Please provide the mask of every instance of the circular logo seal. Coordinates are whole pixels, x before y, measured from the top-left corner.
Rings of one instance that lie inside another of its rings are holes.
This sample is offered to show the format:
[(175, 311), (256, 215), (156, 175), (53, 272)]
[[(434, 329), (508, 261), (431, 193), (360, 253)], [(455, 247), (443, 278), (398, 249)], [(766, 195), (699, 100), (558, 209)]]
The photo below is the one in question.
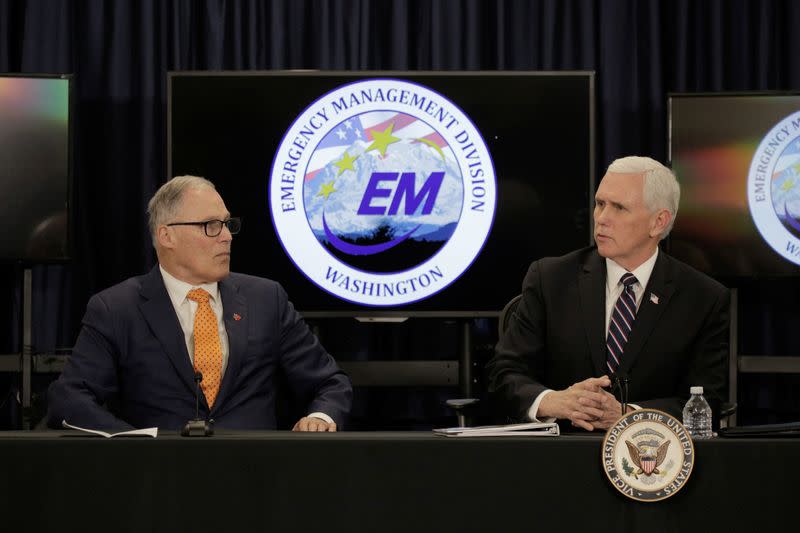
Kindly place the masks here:
[(673, 495), (683, 487), (690, 477), (694, 463), (694, 446), (689, 433), (679, 421), (662, 411), (651, 409), (635, 410), (620, 419), (607, 432), (603, 440), (602, 455), (603, 468), (610, 482), (624, 495), (635, 500), (649, 502), (662, 500)]
[(751, 161), (748, 177), (747, 192), (750, 213), (763, 239), (781, 256), (794, 263), (800, 265), (800, 111), (786, 117), (776, 124), (761, 141)]
[(299, 115), (284, 136), (273, 161), (269, 185), (271, 218), (284, 250), (302, 273), (316, 285), (341, 299), (369, 306), (397, 306), (428, 298), (458, 279), (469, 267), (480, 252), (491, 230), (496, 203), (496, 184), (493, 164), (486, 144), (468, 116), (446, 97), (418, 84), (394, 79), (371, 79), (343, 85), (317, 99)]

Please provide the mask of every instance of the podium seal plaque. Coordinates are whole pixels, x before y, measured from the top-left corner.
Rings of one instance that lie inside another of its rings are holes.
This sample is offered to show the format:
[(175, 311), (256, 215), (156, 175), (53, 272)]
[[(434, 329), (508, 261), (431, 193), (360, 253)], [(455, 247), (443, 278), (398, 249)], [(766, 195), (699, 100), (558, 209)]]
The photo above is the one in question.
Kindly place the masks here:
[(620, 418), (605, 434), (602, 449), (602, 466), (609, 480), (616, 489), (629, 498), (644, 502), (658, 501), (671, 497), (686, 485), (692, 471), (695, 457), (693, 442), (687, 430), (679, 421), (667, 413), (653, 409), (642, 409), (631, 412)]

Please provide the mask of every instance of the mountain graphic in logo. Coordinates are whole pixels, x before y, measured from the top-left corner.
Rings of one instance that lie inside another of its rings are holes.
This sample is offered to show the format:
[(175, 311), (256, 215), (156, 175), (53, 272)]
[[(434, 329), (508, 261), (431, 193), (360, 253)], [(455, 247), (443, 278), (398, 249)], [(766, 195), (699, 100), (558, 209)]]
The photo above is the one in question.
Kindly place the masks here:
[[(329, 162), (306, 177), (303, 195), (307, 219), (316, 238), (332, 255), (356, 268), (374, 272), (386, 271), (389, 264), (391, 271), (404, 270), (425, 261), (437, 253), (455, 231), (463, 205), (463, 187), (460, 170), (450, 148), (441, 140), (437, 143), (429, 138), (436, 135), (429, 126), (404, 115), (393, 114), (387, 123), (383, 112), (355, 116), (349, 121), (355, 138), (351, 144), (339, 148)], [(320, 144), (325, 146), (338, 139), (342, 128), (334, 128)], [(383, 135), (383, 141), (375, 141), (375, 132)], [(370, 129), (363, 124), (378, 124)], [(399, 130), (394, 126), (399, 123), (403, 126)]]

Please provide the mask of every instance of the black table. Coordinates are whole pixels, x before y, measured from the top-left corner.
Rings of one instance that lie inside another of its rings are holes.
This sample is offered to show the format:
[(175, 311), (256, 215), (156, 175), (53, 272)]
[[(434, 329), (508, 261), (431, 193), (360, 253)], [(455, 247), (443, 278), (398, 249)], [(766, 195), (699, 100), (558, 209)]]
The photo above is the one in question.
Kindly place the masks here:
[(57, 432), (0, 432), (0, 508), (3, 512), (0, 525), (14, 525), (25, 531), (337, 531), (535, 532), (557, 527), (565, 531), (754, 531), (795, 530), (798, 486), (800, 439), (716, 439), (696, 443), (696, 465), (690, 481), (676, 496), (658, 503), (641, 503), (626, 499), (611, 486), (601, 467), (601, 438), (594, 436), (563, 436), (556, 438), (519, 438), (448, 439), (425, 433), (370, 433), (296, 434), (285, 432), (221, 434), (211, 438), (185, 438), (163, 433), (157, 438), (92, 438)]

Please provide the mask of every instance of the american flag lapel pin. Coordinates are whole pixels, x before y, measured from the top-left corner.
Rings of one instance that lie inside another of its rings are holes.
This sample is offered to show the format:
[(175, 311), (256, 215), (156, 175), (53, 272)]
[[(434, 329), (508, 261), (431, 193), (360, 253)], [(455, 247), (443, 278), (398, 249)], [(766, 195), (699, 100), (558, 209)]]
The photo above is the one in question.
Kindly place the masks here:
[(653, 304), (658, 305), (659, 303), (659, 297), (656, 295), (652, 293), (650, 293), (650, 300)]
[(241, 320), (242, 316), (237, 313), (234, 313), (233, 316), (234, 320), (237, 321)]

